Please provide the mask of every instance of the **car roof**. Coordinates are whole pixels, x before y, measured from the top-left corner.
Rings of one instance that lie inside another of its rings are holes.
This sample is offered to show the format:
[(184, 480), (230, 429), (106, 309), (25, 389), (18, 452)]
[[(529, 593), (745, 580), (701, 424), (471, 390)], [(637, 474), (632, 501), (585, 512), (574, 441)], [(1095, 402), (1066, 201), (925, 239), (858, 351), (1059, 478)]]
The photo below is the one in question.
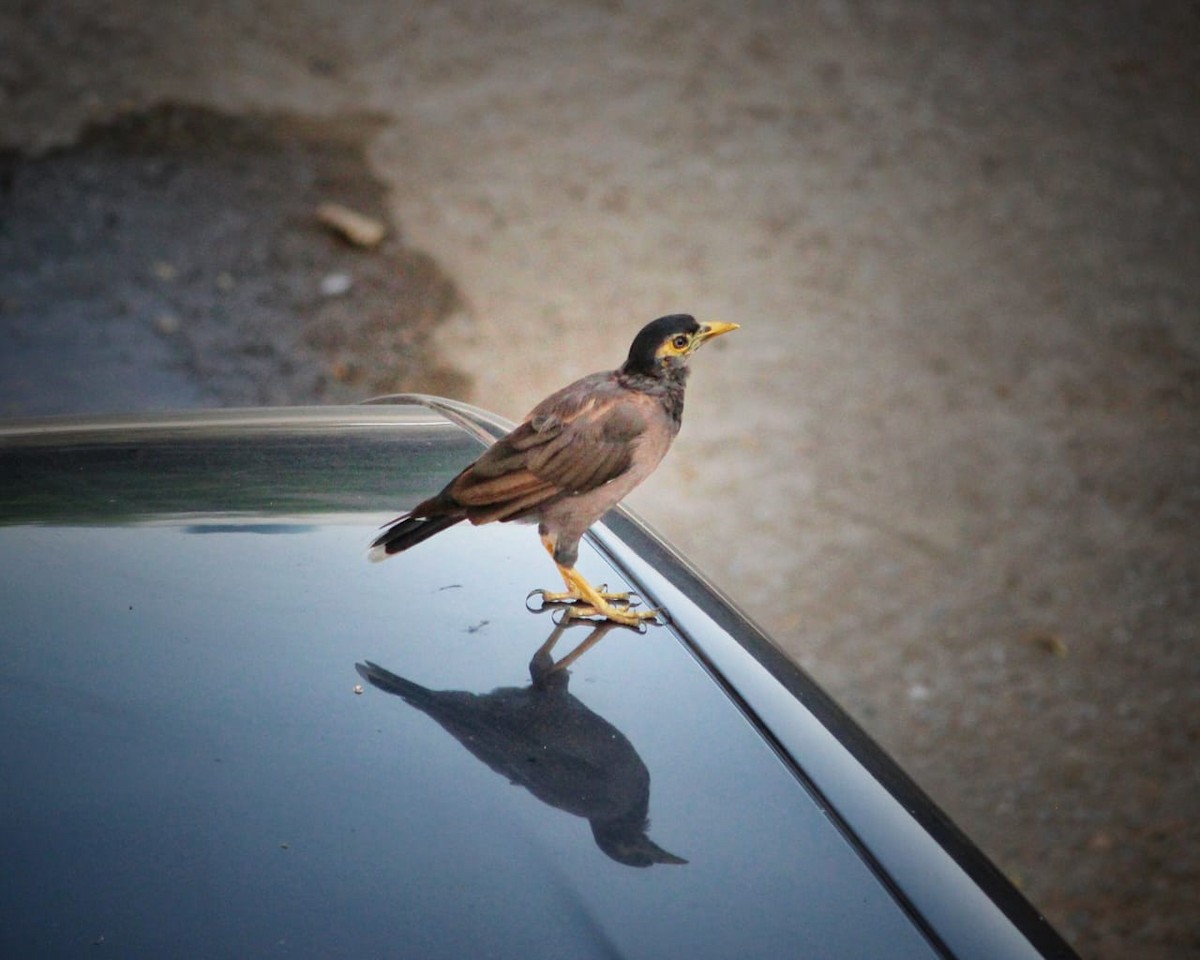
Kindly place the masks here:
[[(5, 955), (58, 955), (101, 941), (129, 955), (207, 956), (281, 951), (302, 956), (938, 957), (1071, 955), (923, 797), (768, 640), (631, 514), (616, 510), (586, 539), (578, 567), (592, 582), (632, 588), (668, 611), (667, 623), (642, 630), (560, 626), (525, 595), (558, 579), (533, 530), (518, 525), (460, 526), (384, 563), (371, 563), (366, 548), (378, 526), (446, 483), (504, 424), (463, 406), (428, 400), (387, 405), (14, 424), (0, 430), (0, 582), (5, 583), (5, 640), (0, 644), (2, 809), (0, 856), (9, 864), (0, 885), (10, 918), (0, 930)], [(596, 642), (565, 671), (545, 668), (585, 640)]]

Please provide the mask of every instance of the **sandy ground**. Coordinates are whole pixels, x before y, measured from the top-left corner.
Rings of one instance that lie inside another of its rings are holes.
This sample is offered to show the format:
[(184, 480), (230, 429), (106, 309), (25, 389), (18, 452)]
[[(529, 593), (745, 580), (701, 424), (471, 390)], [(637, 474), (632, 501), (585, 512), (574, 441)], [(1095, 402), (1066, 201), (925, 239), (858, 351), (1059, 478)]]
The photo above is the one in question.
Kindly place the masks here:
[[(419, 255), (454, 288), (449, 319), (414, 345), (466, 398), (513, 417), (572, 376), (616, 364), (643, 321), (677, 310), (744, 326), (697, 357), (684, 431), (666, 466), (630, 500), (848, 707), (1089, 958), (1184, 958), (1200, 952), (1200, 763), (1200, 664), (1200, 12), (1193, 3), (862, 3), (532, 2), (395, 4), (216, 0), (188, 7), (117, 0), (81, 5), (62, 0), (0, 9), (0, 143), (28, 158), (77, 141), (83, 128), (164, 103), (201, 105), (227, 116), (286, 114), (355, 146), (403, 240), (378, 256)], [(371, 385), (345, 373), (385, 333), (376, 326), (337, 346), (328, 391), (306, 380), (281, 399), (344, 398)], [(238, 392), (204, 383), (193, 337), (191, 365), (140, 356), (164, 377), (179, 376), (178, 402), (229, 402)], [(154, 351), (178, 331), (129, 307)], [(319, 262), (313, 275), (355, 268)]]

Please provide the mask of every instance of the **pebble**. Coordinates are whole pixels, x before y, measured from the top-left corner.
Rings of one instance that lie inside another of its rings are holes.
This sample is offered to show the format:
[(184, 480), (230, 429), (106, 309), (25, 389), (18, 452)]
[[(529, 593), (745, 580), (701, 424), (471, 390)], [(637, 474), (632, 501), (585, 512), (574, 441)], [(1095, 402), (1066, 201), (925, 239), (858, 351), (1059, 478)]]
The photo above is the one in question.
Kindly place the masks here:
[(353, 285), (353, 278), (347, 273), (331, 273), (322, 278), (319, 287), (321, 295), (330, 298), (344, 295), (350, 291)]

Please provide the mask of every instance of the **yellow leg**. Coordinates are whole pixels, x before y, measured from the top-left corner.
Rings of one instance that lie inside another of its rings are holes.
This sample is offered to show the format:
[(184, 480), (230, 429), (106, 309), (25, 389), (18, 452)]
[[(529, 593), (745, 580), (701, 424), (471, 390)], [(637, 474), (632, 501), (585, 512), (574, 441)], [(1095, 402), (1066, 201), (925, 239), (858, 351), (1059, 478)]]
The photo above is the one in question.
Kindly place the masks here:
[(567, 588), (565, 592), (559, 593), (536, 589), (530, 596), (539, 593), (544, 603), (564, 603), (564, 616), (568, 619), (599, 617), (628, 626), (638, 626), (642, 623), (656, 618), (659, 611), (651, 609), (635, 611), (631, 609), (632, 599), (629, 593), (609, 593), (606, 586), (596, 589), (580, 574), (574, 569), (574, 551), (570, 551), (560, 559), (556, 554), (556, 540), (544, 531), (540, 535), (544, 547), (554, 560)]
[(566, 603), (565, 614), (568, 618), (580, 618), (599, 617), (621, 624), (635, 626), (644, 621), (654, 619), (659, 611), (651, 609), (633, 611), (629, 606), (629, 595), (602, 592), (594, 587), (572, 567), (557, 565), (568, 591), (561, 593), (542, 591), (543, 603)]
[(555, 592), (544, 590), (536, 591), (541, 597), (544, 602), (571, 602), (585, 600), (584, 594), (576, 589), (575, 581), (580, 582), (591, 590), (591, 595), (597, 596), (610, 603), (615, 603), (625, 606), (637, 605), (637, 601), (632, 599), (631, 594), (627, 592), (609, 592), (605, 583), (598, 587), (594, 587), (572, 568), (567, 568), (559, 565), (560, 572), (568, 588), (567, 592)]

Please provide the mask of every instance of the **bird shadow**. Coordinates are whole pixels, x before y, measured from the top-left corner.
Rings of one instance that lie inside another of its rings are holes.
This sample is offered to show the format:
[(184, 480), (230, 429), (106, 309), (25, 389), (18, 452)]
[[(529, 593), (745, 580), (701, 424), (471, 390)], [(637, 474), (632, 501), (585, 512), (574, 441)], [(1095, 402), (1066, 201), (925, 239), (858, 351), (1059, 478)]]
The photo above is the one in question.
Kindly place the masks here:
[[(524, 687), (503, 687), (484, 694), (453, 690), (431, 690), (369, 661), (356, 664), (356, 671), (372, 686), (396, 696), (433, 719), (477, 759), (515, 785), (523, 787), (544, 804), (587, 820), (597, 847), (616, 862), (637, 868), (660, 864), (684, 865), (688, 861), (659, 847), (647, 834), (651, 775), (632, 743), (616, 728), (569, 692), (569, 667), (613, 629), (637, 629), (610, 622), (568, 621), (556, 624), (548, 639), (536, 650), (529, 664), (531, 683)], [(565, 656), (556, 661), (552, 651), (564, 634), (577, 626), (591, 626), (591, 632)]]

